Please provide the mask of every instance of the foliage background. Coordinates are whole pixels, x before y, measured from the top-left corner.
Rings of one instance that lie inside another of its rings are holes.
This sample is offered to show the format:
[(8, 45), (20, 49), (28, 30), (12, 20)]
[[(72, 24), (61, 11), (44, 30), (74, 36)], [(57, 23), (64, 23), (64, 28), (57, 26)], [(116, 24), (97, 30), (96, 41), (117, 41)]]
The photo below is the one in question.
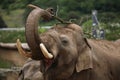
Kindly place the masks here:
[[(83, 30), (88, 33), (92, 32), (91, 31), (92, 25), (91, 11), (93, 10), (97, 10), (98, 12), (98, 19), (100, 23), (100, 27), (104, 29), (105, 29), (106, 33), (106, 37), (105, 39), (111, 40), (115, 40), (119, 38), (120, 38), (120, 10), (119, 6), (120, 8), (119, 2), (120, 4), (120, 0), (115, 0), (111, 1), (107, 0), (71, 0), (67, 1), (69, 0), (2, 0), (4, 1), (0, 1), (0, 16), (4, 21), (6, 23), (7, 27), (24, 27), (26, 18), (28, 14), (28, 13), (32, 10), (27, 7), (28, 4), (33, 4), (45, 9), (45, 8), (52, 7), (57, 11), (57, 15), (63, 19), (66, 20), (71, 20), (75, 23), (83, 27)], [(0, 32), (0, 42), (14, 42), (14, 40), (20, 35), (21, 38), (23, 36), (22, 40), (25, 41), (24, 37), (24, 30), (23, 33), (15, 32), (14, 33), (18, 35), (14, 35), (12, 32), (11, 35), (9, 35), (11, 33), (9, 32)], [(53, 21), (45, 23), (43, 20), (41, 26), (50, 26), (55, 24), (56, 22), (54, 19)], [(7, 37), (8, 35), (10, 36), (9, 37)], [(2, 27), (1, 24), (0, 27)], [(10, 33), (8, 34), (6, 33)], [(4, 35), (2, 35), (3, 33)], [(4, 36), (5, 34), (6, 36)], [(17, 37), (15, 38), (13, 37)]]

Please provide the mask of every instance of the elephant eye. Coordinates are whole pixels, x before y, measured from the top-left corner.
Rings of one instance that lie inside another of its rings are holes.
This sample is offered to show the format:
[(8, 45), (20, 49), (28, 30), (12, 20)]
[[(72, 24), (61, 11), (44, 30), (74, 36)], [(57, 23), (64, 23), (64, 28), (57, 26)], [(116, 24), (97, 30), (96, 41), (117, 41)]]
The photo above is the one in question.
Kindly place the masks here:
[(68, 37), (63, 36), (59, 37), (61, 38), (61, 41), (63, 45), (67, 45), (69, 42), (67, 38)]
[(67, 44), (68, 42), (68, 40), (64, 39), (62, 41), (63, 44)]

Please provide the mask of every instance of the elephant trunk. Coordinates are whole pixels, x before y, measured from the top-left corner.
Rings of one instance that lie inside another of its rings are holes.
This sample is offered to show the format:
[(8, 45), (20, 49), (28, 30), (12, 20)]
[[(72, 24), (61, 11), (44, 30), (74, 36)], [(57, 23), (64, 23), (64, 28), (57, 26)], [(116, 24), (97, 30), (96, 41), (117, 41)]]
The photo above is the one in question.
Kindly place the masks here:
[(42, 59), (44, 57), (43, 54), (40, 53), (42, 53), (40, 49), (40, 46), (41, 40), (39, 36), (38, 29), (38, 24), (40, 17), (44, 18), (46, 21), (46, 19), (49, 20), (52, 16), (50, 10), (51, 9), (44, 10), (38, 7), (33, 5), (28, 5), (33, 8), (34, 8), (29, 15), (26, 21), (26, 25), (25, 30), (26, 40), (31, 50), (32, 58), (38, 60)]

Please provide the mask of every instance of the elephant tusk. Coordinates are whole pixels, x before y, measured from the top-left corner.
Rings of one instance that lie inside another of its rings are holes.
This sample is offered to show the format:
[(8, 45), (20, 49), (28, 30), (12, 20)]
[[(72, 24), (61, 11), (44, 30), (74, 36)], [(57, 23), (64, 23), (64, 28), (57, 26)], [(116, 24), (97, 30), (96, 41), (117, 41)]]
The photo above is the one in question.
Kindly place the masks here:
[(40, 46), (42, 52), (45, 57), (45, 58), (50, 59), (54, 58), (53, 57), (53, 55), (47, 51), (47, 50), (43, 43), (41, 43)]
[(28, 52), (23, 49), (21, 43), (19, 39), (17, 39), (16, 47), (17, 47), (19, 53), (24, 56), (27, 57), (32, 57), (31, 52)]

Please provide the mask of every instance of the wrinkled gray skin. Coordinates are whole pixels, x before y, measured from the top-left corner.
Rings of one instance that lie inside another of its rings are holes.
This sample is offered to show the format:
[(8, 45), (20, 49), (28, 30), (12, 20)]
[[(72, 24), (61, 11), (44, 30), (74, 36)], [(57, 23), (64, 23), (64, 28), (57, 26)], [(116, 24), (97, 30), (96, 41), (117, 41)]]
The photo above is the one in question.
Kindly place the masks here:
[(44, 76), (45, 80), (120, 80), (120, 75), (119, 77), (120, 71), (120, 67), (119, 69), (120, 63), (120, 43), (116, 44), (116, 42), (112, 42), (104, 40), (89, 40), (85, 39), (83, 35), (82, 30), (78, 25), (74, 24), (70, 24), (65, 27), (55, 27), (44, 33), (40, 35), (41, 41), (43, 43), (44, 43), (48, 50), (49, 51), (54, 55), (53, 63), (50, 65), (45, 65), (47, 64), (46, 61), (42, 60), (43, 61), (41, 64), (41, 70), (44, 74)]
[[(41, 61), (40, 70), (43, 74), (44, 78), (44, 80), (120, 80), (120, 45), (119, 41), (113, 42), (108, 41), (104, 40), (95, 40), (85, 39), (84, 36), (83, 31), (80, 26), (79, 26), (75, 24), (68, 24), (65, 26), (56, 26), (43, 33), (38, 36), (36, 28), (37, 27), (38, 15), (44, 15), (42, 14), (47, 12), (45, 12), (38, 8), (37, 8), (29, 14), (32, 15), (28, 17), (26, 25), (26, 35), (28, 44), (31, 49), (32, 53), (32, 59), (42, 60)], [(43, 43), (49, 52), (54, 56), (53, 59), (48, 59), (44, 57), (39, 46), (40, 43)], [(45, 17), (45, 16), (46, 15), (42, 16)]]
[(19, 76), (18, 80), (43, 80), (43, 76), (41, 72), (40, 71), (40, 61), (36, 61), (31, 59), (30, 57), (23, 66), (19, 74)]

